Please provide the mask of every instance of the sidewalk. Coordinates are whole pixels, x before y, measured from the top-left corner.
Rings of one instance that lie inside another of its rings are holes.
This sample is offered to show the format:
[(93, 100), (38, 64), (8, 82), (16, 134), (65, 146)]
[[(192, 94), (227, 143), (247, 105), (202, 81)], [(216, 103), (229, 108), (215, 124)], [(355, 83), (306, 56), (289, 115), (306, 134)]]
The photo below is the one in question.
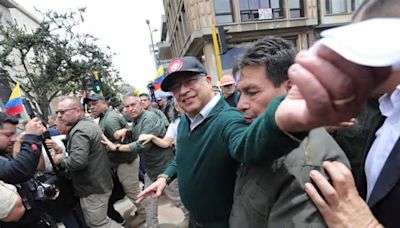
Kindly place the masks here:
[[(163, 228), (174, 228), (179, 227), (181, 228), (186, 227), (181, 224), (184, 219), (184, 218), (183, 214), (181, 210), (177, 208), (164, 197), (161, 197), (159, 200), (158, 213), (158, 217), (160, 226), (158, 227)], [(117, 202), (115, 205), (116, 210), (117, 210), (123, 215), (134, 205), (126, 198)], [(147, 227), (147, 226), (143, 224), (139, 228), (143, 228)], [(127, 221), (127, 224), (129, 224), (129, 221)]]

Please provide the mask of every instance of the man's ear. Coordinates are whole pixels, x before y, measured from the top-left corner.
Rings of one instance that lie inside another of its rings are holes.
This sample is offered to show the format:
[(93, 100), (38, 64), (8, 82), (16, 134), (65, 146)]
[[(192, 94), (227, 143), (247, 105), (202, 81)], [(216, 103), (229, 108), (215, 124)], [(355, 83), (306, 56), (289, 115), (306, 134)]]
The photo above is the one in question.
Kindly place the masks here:
[(288, 80), (286, 80), (283, 84), (283, 85), (286, 90), (286, 91), (290, 91), (289, 90), (292, 86), (292, 84), (289, 78)]
[(212, 81), (212, 76), (211, 75), (207, 75), (206, 78), (209, 83), (213, 82)]

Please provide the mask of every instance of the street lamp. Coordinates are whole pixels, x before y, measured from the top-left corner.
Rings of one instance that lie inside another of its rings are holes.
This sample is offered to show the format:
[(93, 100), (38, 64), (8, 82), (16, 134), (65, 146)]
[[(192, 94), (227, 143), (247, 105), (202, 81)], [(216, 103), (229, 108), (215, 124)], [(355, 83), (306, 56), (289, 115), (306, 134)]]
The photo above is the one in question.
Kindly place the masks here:
[(147, 18), (146, 20), (146, 23), (148, 26), (149, 31), (151, 40), (151, 46), (154, 57), (155, 64), (156, 66), (156, 70), (157, 70), (160, 64), (155, 52), (155, 48), (153, 40), (153, 36), (152, 33), (157, 31), (157, 29), (155, 29), (152, 31), (150, 26), (150, 22)]

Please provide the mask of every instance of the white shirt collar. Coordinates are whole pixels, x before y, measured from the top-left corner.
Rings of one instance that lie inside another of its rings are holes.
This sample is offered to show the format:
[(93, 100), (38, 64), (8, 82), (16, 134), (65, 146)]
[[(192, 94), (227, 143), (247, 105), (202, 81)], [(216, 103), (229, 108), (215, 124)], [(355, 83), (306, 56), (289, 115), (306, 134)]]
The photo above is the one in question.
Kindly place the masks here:
[(206, 105), (196, 116), (192, 118), (188, 115), (186, 114), (189, 119), (191, 123), (190, 125), (190, 129), (193, 130), (193, 129), (204, 121), (221, 98), (220, 94), (216, 94)]
[(397, 110), (400, 110), (400, 85), (398, 85), (394, 91), (390, 94), (384, 94), (383, 96), (379, 98), (379, 107), (382, 114), (383, 115), (387, 117), (389, 117), (395, 113), (397, 113)]

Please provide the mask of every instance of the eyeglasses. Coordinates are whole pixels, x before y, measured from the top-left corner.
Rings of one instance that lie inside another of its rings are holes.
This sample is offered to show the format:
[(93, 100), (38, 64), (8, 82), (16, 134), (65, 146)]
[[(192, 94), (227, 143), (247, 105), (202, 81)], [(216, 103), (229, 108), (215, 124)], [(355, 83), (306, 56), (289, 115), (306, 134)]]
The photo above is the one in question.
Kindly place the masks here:
[[(179, 91), (182, 86), (189, 87), (193, 86), (200, 78), (197, 74), (196, 76), (192, 77), (191, 77), (173, 85), (170, 90), (171, 92), (176, 93)], [(199, 75), (202, 76), (204, 75)]]
[(65, 114), (65, 112), (76, 109), (79, 109), (77, 108), (70, 108), (68, 109), (62, 110), (58, 110), (54, 113), (58, 114), (56, 115), (61, 114), (61, 115)]

